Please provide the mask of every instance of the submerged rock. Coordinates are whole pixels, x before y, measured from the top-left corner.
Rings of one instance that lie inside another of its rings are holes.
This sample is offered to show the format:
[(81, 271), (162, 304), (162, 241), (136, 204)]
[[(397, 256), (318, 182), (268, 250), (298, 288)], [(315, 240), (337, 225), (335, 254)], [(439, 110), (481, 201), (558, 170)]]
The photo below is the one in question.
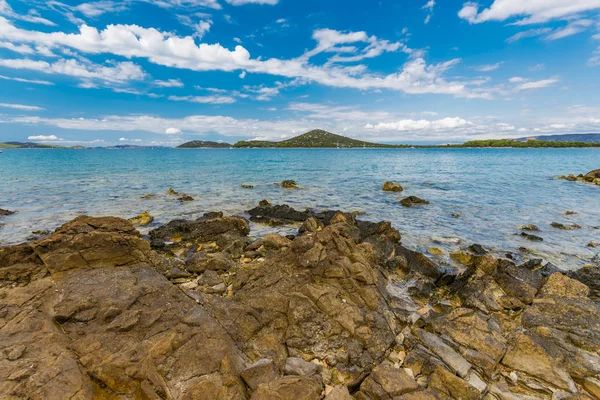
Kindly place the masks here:
[(136, 217), (131, 218), (128, 220), (132, 225), (137, 226), (145, 226), (151, 224), (154, 220), (154, 218), (148, 211), (144, 211), (136, 216)]
[(520, 230), (527, 231), (539, 232), (540, 230), (541, 229), (537, 226), (533, 224), (527, 224), (529, 225), (524, 225), (519, 228)]
[(194, 198), (191, 196), (186, 194), (182, 196), (177, 199), (178, 201), (184, 203), (182, 202), (187, 202), (194, 201)]
[(401, 200), (400, 203), (405, 207), (411, 207), (415, 205), (424, 205), (429, 204), (429, 201), (424, 200), (415, 196), (410, 196), (406, 198)]
[(246, 184), (242, 184), (241, 187), (245, 189), (253, 189), (254, 187), (254, 185)]
[(296, 181), (292, 180), (285, 180), (280, 183), (276, 184), (284, 188), (289, 189), (297, 189), (298, 187)]
[(520, 235), (526, 239), (530, 241), (539, 242), (543, 241), (544, 239), (541, 237), (523, 232)]
[(382, 190), (388, 192), (400, 192), (404, 190), (404, 188), (399, 184), (389, 181), (384, 183)]
[(2, 209), (0, 207), (0, 216), (7, 216), (15, 214), (15, 212), (13, 211)]

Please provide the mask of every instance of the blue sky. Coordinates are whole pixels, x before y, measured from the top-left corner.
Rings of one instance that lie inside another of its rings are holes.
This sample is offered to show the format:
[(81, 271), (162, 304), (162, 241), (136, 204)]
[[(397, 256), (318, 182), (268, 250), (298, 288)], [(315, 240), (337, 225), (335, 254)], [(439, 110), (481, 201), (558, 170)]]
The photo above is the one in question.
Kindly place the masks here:
[(393, 143), (443, 143), (486, 138), (535, 136), (544, 134), (600, 132), (600, 0), (482, 0), (479, 4), (472, 2), (431, 0), (358, 1), (354, 0), (132, 0), (110, 1), (0, 0), (0, 141), (18, 140), (71, 145), (149, 144), (171, 146), (193, 139), (233, 141), (252, 139), (283, 140), (317, 127), (365, 140)]

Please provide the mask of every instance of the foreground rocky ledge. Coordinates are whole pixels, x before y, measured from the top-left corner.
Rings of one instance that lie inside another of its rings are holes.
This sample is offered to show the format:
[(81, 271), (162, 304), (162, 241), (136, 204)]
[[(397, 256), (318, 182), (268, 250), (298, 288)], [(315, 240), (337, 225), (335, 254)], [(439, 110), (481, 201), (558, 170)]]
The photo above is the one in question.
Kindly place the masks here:
[(600, 312), (596, 301), (600, 288), (598, 268), (584, 268), (569, 276), (534, 261), (518, 266), (506, 259), (496, 259), (478, 248), (463, 251), (464, 272), (439, 266), (423, 255), (402, 247), (399, 233), (390, 224), (355, 221), (355, 215), (334, 212), (296, 214), (283, 207), (279, 218), (268, 216), (264, 205), (252, 217), (272, 224), (289, 220), (303, 223), (297, 236), (268, 235), (253, 242), (248, 236), (250, 229), (246, 219), (210, 213), (195, 221), (176, 220), (150, 233), (150, 244), (127, 221), (121, 219), (81, 217), (69, 222), (45, 239), (0, 249), (0, 391), (4, 398), (63, 399), (329, 399), (594, 399), (600, 397)]

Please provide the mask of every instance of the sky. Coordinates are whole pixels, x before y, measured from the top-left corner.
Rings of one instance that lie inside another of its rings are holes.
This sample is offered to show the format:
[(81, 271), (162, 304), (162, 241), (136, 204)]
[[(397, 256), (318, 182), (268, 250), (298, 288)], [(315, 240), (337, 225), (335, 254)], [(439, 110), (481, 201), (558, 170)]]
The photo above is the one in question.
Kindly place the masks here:
[(317, 128), (355, 138), (385, 143), (457, 143), (474, 139), (527, 137), (551, 134), (600, 132), (600, 0), (483, 0), (478, 3), (458, 0), (104, 0), (87, 2), (62, 0), (0, 0), (0, 141), (30, 141), (63, 145), (108, 146), (117, 144), (174, 146), (189, 140), (212, 140), (233, 143), (240, 140), (283, 140)]

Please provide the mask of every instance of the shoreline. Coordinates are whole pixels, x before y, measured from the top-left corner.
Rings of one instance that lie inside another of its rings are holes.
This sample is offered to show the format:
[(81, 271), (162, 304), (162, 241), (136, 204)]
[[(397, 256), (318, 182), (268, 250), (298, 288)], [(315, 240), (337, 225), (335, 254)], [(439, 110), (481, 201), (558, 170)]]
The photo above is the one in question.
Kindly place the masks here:
[[(359, 214), (334, 211), (311, 213), (263, 203), (248, 212), (257, 223), (276, 224), (294, 222), (301, 224), (294, 235), (269, 234), (251, 240), (248, 220), (214, 211), (194, 220), (175, 220), (151, 230), (146, 241), (127, 220), (110, 217), (78, 217), (43, 239), (0, 249), (0, 312), (0, 322), (0, 350), (9, 355), (8, 361), (0, 361), (0, 381), (6, 394), (48, 395), (57, 390), (64, 395), (119, 392), (125, 395), (160, 393), (176, 398), (218, 399), (222, 398), (259, 399), (292, 395), (305, 400), (374, 399), (404, 394), (419, 398), (535, 396), (546, 400), (559, 393), (592, 398), (597, 394), (600, 353), (600, 268), (591, 266), (567, 273), (534, 259), (517, 264), (507, 258), (496, 258), (479, 245), (465, 247), (456, 257), (464, 268), (451, 268), (403, 246), (400, 234), (389, 222), (361, 222)], [(32, 366), (27, 374), (18, 369), (26, 365)], [(48, 382), (44, 376), (65, 377)]]

